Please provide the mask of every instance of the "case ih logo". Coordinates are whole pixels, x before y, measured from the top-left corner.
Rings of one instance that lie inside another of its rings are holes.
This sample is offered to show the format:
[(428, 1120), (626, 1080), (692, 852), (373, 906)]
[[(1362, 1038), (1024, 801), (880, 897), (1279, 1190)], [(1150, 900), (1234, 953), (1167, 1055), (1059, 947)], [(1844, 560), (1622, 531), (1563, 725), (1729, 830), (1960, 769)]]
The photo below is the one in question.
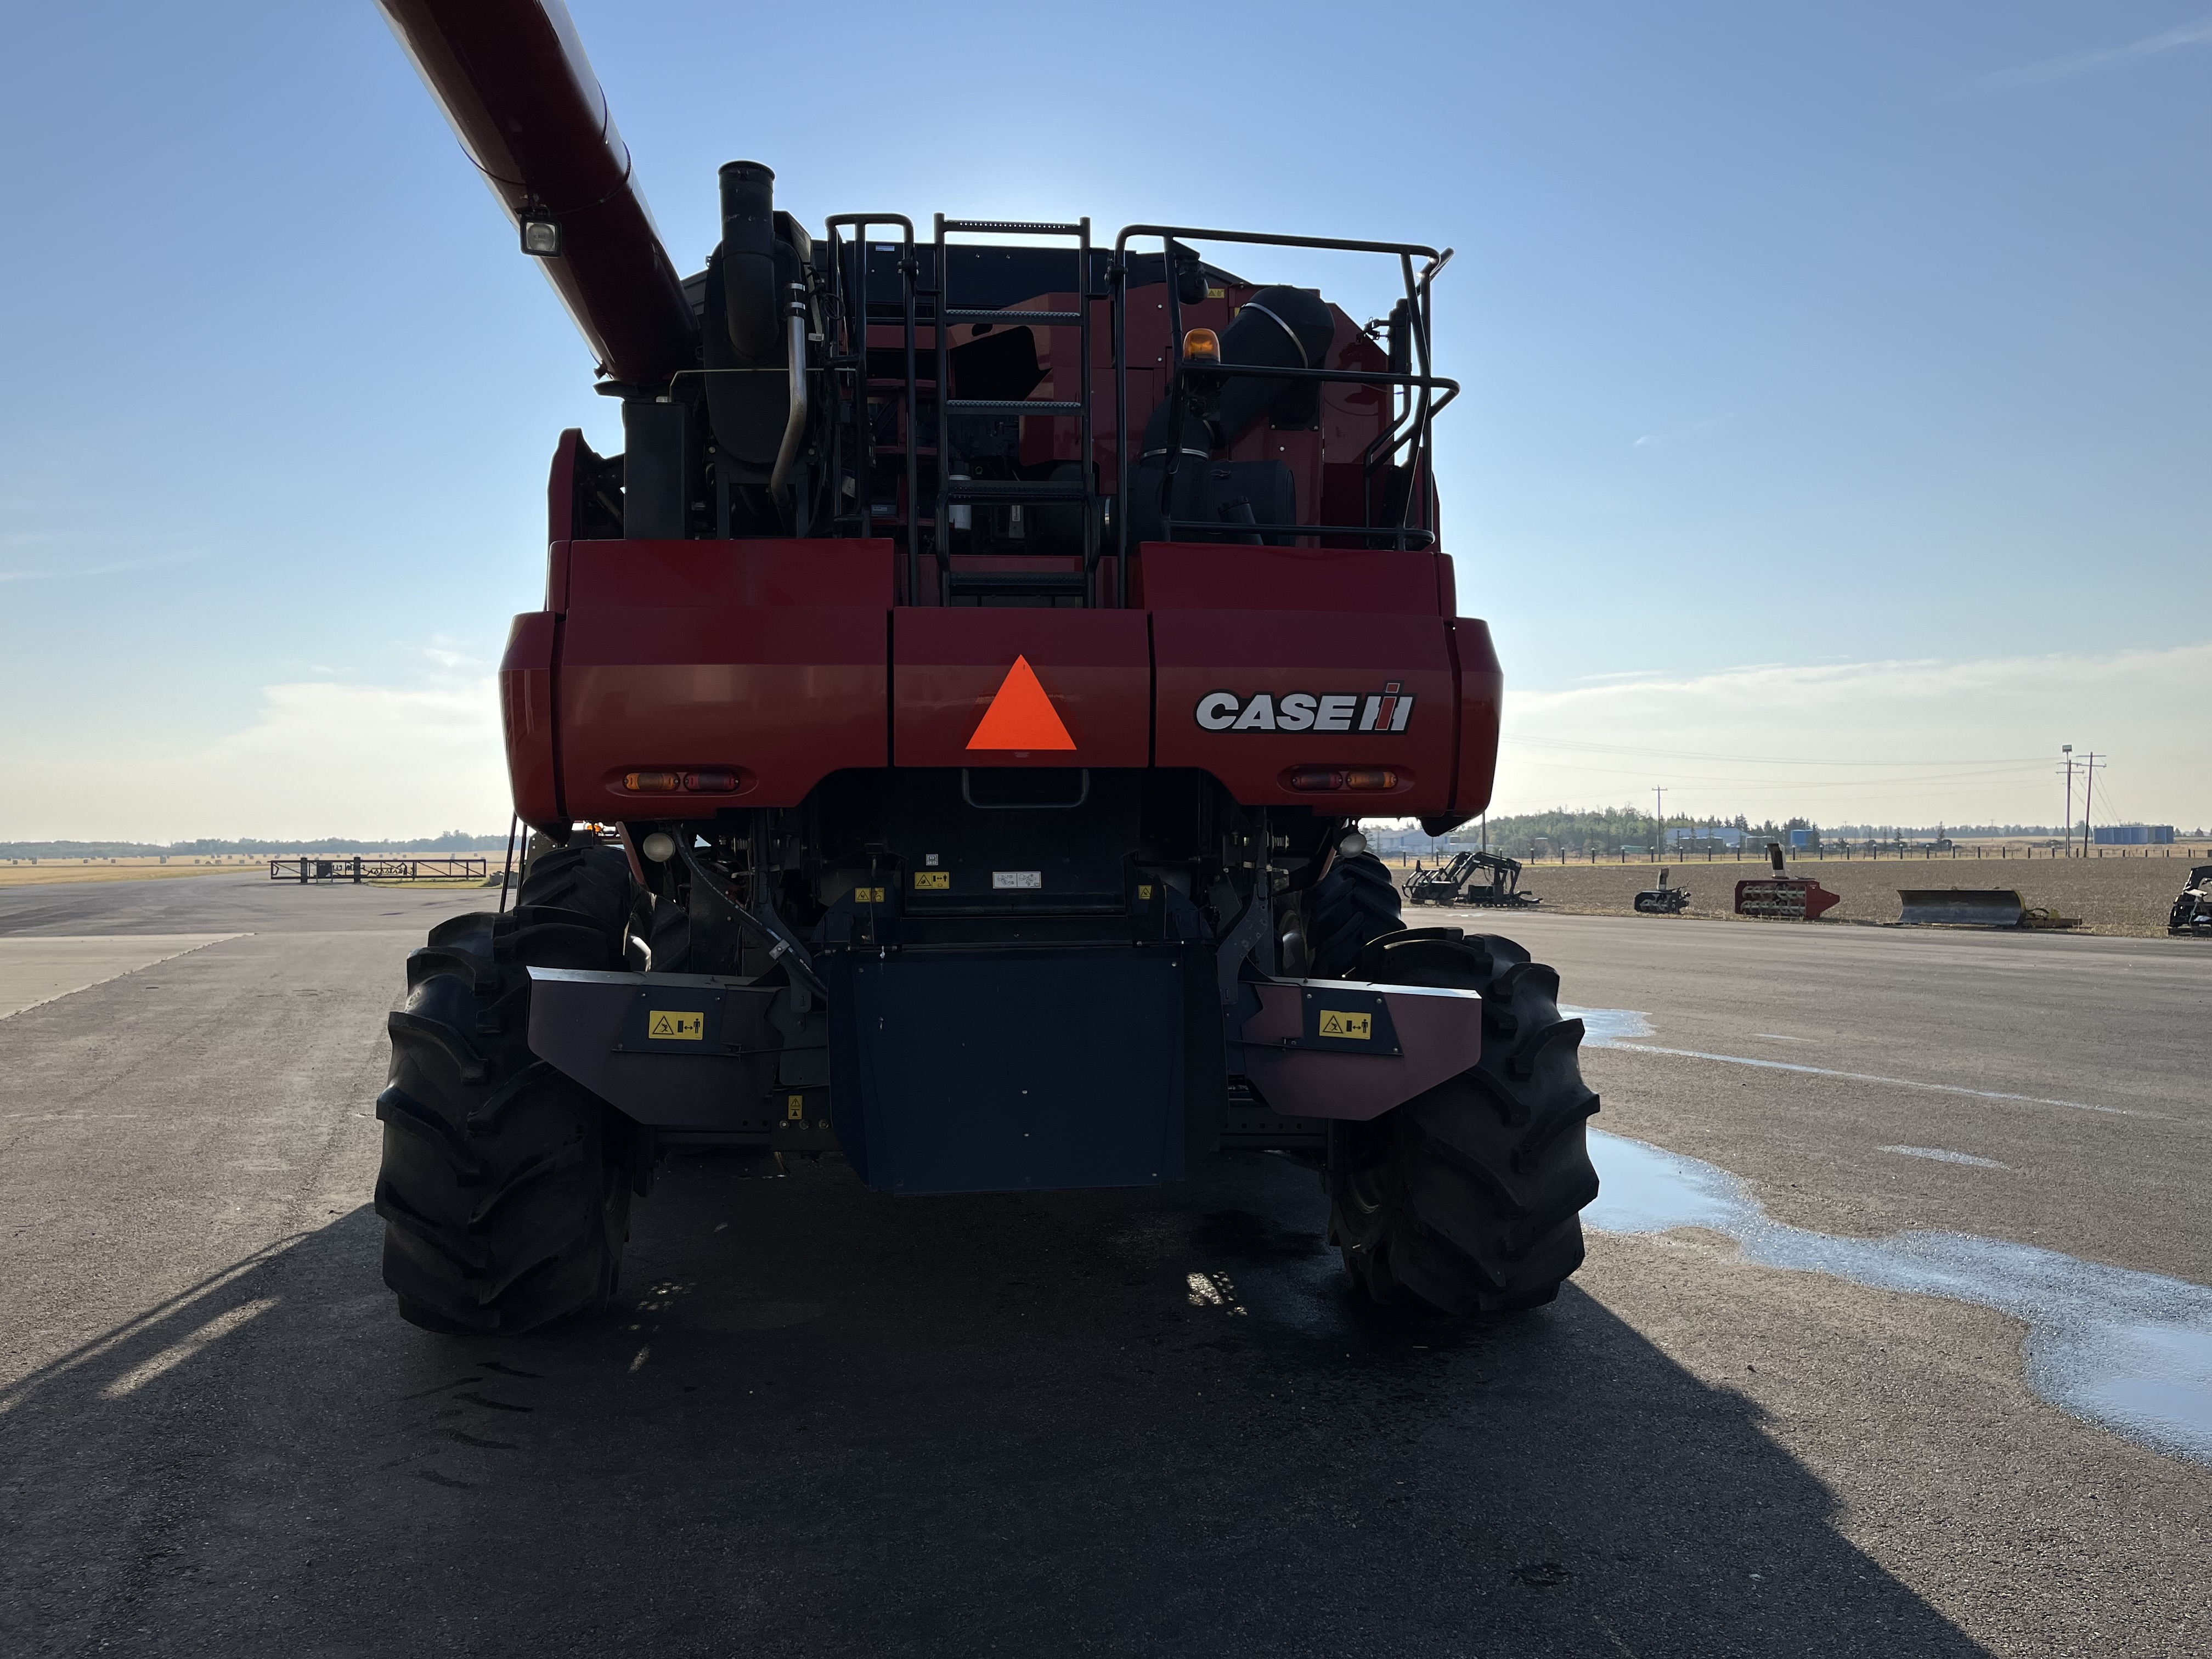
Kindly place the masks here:
[(1235, 731), (1404, 732), (1416, 699), (1395, 682), (1388, 682), (1381, 694), (1255, 693), (1248, 698), (1227, 690), (1211, 692), (1199, 700), (1194, 714), (1200, 727), (1212, 732)]

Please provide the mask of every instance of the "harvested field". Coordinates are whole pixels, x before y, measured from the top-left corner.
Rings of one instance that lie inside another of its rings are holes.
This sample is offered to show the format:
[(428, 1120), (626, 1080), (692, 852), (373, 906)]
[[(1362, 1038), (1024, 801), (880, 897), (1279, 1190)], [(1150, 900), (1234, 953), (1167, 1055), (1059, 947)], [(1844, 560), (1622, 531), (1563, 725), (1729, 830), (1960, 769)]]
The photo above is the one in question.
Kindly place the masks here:
[[(2101, 858), (1791, 860), (1790, 874), (1814, 878), (1842, 899), (1823, 921), (1867, 924), (1896, 922), (1899, 888), (2015, 888), (2029, 907), (2046, 907), (2082, 921), (2079, 933), (2163, 938), (2168, 909), (2185, 883), (2191, 861), (2185, 857)], [(1633, 894), (1656, 884), (1661, 867), (1671, 871), (1668, 884), (1689, 890), (1689, 917), (1732, 917), (1735, 883), (1767, 873), (1765, 860), (1723, 857), (1710, 862), (1528, 865), (1522, 874), (1521, 890), (1541, 896), (1543, 910), (1576, 914), (1633, 915)], [(1662, 925), (1667, 917), (1644, 918)], [(1400, 879), (1412, 866), (1399, 866)]]
[(220, 855), (203, 857), (173, 857), (166, 862), (154, 857), (103, 859), (13, 860), (0, 864), (0, 888), (92, 882), (129, 881), (237, 873), (265, 869), (266, 860), (254, 855)]

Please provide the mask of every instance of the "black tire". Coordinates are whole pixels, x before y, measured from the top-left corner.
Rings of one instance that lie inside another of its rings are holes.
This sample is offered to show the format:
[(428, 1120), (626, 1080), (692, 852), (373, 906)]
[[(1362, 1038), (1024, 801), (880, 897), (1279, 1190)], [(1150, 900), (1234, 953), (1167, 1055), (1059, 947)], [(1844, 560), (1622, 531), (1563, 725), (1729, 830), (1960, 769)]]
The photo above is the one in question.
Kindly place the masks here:
[(612, 966), (619, 969), (626, 937), (647, 933), (652, 899), (633, 880), (627, 854), (620, 848), (586, 840), (566, 847), (546, 845), (529, 860), (517, 893), (516, 905), (564, 909), (594, 921), (611, 933)]
[(1362, 951), (1373, 940), (1399, 932), (1403, 927), (1400, 896), (1385, 866), (1372, 853), (1337, 857), (1308, 894), (1305, 906), (1306, 935), (1314, 975), (1344, 978)]
[(1354, 1286), (1379, 1305), (1425, 1307), (1453, 1316), (1516, 1311), (1548, 1303), (1584, 1257), (1579, 1212), (1599, 1191), (1587, 1146), (1586, 1122), (1600, 1104), (1578, 1073), (1582, 1021), (1559, 1016), (1557, 974), (1510, 940), (1444, 927), (1413, 930), (1370, 942), (1345, 976), (1378, 982), (1474, 989), (1484, 996), (1484, 1049), (1478, 1065), (1370, 1123), (1333, 1125), (1327, 1176), (1332, 1202), (1331, 1231)]
[(407, 999), (388, 1018), (393, 1051), (388, 1084), (375, 1103), (385, 1135), (374, 1206), (386, 1224), (382, 1273), (404, 1320), (431, 1331), (513, 1334), (605, 1310), (617, 1287), (640, 1138), (628, 1119), (531, 1053), (527, 1043), (529, 967), (619, 969), (631, 902), (626, 861), (614, 848), (565, 848), (536, 860), (521, 891), (526, 899), (557, 890), (577, 908), (527, 902), (504, 915), (477, 913), (442, 922), (409, 958)]

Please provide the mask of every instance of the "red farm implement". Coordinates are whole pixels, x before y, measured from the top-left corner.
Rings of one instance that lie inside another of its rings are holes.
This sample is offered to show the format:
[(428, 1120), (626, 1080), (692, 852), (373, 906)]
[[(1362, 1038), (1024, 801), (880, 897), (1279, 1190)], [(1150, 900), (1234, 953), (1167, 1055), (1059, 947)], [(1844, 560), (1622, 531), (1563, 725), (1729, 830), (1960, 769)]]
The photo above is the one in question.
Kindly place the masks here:
[[(720, 242), (688, 278), (668, 258), (559, 0), (382, 0), (393, 27), (600, 361), (598, 392), (620, 401), (624, 453), (602, 458), (571, 429), (555, 449), (544, 603), (516, 618), (499, 678), (514, 800), (534, 834), (514, 908), (446, 922), (412, 957), (383, 1096), (385, 1272), (406, 1317), (436, 1329), (516, 1331), (606, 1305), (635, 1196), (666, 1146), (708, 1141), (780, 1155), (839, 1153), (870, 1187), (909, 1194), (1153, 1184), (1180, 1179), (1224, 1146), (1280, 1152), (1319, 1173), (1348, 1271), (1368, 1295), (1463, 1313), (1542, 1304), (1582, 1260), (1578, 1210), (1594, 1195), (1575, 1022), (1558, 1014), (1556, 976), (1507, 939), (1402, 925), (1392, 883), (1356, 827), (1364, 816), (1415, 817), (1439, 835), (1479, 813), (1492, 790), (1502, 680), (1486, 624), (1458, 615), (1433, 483), (1433, 420), (1458, 392), (1431, 363), (1432, 288), (1449, 256), (1423, 246), (1139, 224), (1097, 240), (1087, 220), (1003, 222), (836, 213), (815, 234), (775, 202), (773, 173), (752, 161), (720, 169)], [(1278, 248), (1366, 253), (1390, 274), (1387, 313), (1363, 325), (1313, 291), (1240, 274)]]

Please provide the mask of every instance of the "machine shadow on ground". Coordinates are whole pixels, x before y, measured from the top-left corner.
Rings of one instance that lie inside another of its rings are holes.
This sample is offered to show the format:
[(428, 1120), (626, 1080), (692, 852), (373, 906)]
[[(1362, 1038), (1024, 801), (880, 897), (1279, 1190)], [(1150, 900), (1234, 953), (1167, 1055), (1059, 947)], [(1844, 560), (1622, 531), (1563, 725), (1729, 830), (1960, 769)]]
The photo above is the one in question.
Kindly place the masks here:
[(1460, 1331), (1358, 1319), (1343, 1299), (1310, 1173), (1255, 1157), (1168, 1191), (913, 1200), (870, 1194), (835, 1163), (756, 1182), (696, 1156), (672, 1161), (638, 1218), (622, 1313), (580, 1329), (507, 1340), (437, 1338), (400, 1325), (376, 1277), (380, 1225), (366, 1206), (266, 1252), (0, 1393), (0, 1602), (9, 1651), (608, 1653), (891, 1653), (1972, 1654), (1982, 1650), (1837, 1534), (1828, 1492), (1765, 1437), (1748, 1402), (1698, 1382), (1578, 1288), (1527, 1318)]

